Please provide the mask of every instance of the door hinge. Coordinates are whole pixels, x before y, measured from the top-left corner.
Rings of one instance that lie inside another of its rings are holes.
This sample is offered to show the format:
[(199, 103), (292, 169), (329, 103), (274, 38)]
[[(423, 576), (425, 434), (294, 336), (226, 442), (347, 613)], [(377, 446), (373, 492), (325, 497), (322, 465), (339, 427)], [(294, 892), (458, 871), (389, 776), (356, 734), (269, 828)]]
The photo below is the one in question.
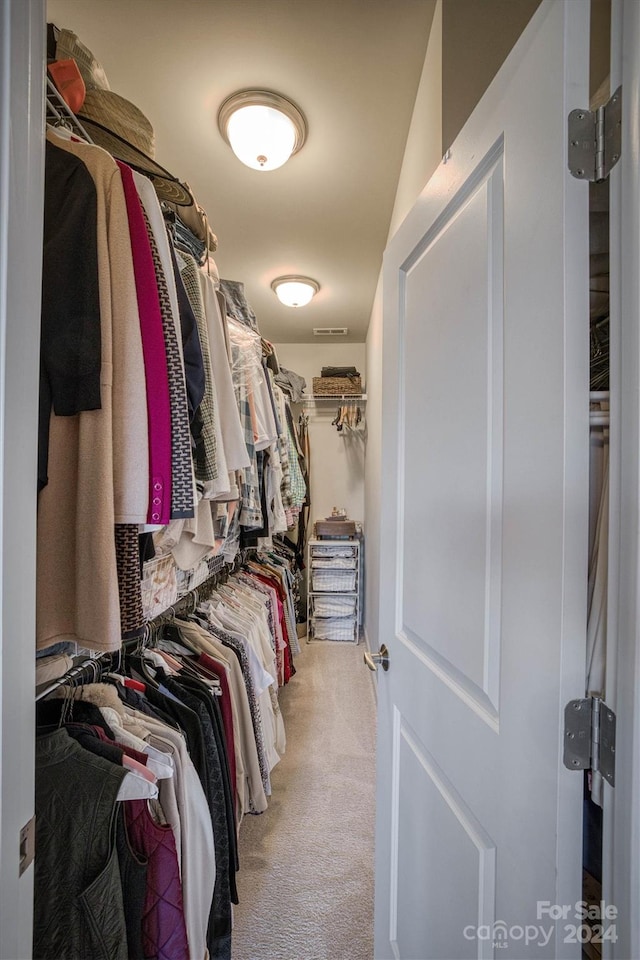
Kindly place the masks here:
[(564, 755), (564, 765), (571, 770), (591, 769), (599, 772), (611, 786), (615, 787), (615, 755), (616, 717), (613, 711), (597, 696), (584, 699), (570, 701), (565, 708)]
[(19, 876), (21, 876), (32, 863), (35, 855), (35, 827), (36, 819), (34, 815), (20, 831), (19, 864)]
[(568, 116), (568, 164), (571, 174), (577, 178), (597, 182), (607, 179), (611, 170), (619, 159), (621, 152), (622, 89), (620, 85), (607, 103), (593, 111), (586, 109), (575, 109)]

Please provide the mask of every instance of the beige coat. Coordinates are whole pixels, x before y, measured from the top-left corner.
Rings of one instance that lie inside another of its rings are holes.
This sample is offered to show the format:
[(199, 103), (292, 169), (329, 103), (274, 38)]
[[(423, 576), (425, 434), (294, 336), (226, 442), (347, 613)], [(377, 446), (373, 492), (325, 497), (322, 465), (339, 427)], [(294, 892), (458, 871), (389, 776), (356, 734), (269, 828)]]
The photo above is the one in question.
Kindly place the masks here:
[(115, 650), (121, 643), (120, 614), (113, 523), (144, 523), (148, 512), (148, 443), (145, 378), (138, 310), (125, 199), (119, 170), (109, 154), (97, 147), (71, 142), (51, 132), (46, 135), (55, 145), (83, 159), (95, 183), (98, 203), (98, 263), (102, 338), (101, 409), (67, 417), (51, 416), (48, 470), (49, 482), (40, 494), (38, 508), (37, 603), (37, 648), (68, 638), (96, 650)]

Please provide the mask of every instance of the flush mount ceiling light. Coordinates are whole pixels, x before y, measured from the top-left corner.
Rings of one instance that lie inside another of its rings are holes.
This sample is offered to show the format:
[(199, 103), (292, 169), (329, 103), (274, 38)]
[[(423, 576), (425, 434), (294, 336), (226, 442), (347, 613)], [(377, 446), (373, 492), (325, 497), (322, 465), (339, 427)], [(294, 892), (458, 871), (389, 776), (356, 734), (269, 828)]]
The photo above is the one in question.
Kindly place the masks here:
[(319, 290), (320, 286), (316, 281), (311, 278), (291, 275), (277, 278), (271, 282), (271, 286), (280, 301), (285, 305), (291, 307), (301, 307), (307, 305)]
[(305, 142), (307, 134), (306, 119), (298, 107), (290, 100), (272, 91), (249, 89), (232, 94), (222, 104), (218, 113), (218, 125), (221, 135), (244, 164), (256, 170), (273, 170), (283, 165), (291, 155), (299, 151)]

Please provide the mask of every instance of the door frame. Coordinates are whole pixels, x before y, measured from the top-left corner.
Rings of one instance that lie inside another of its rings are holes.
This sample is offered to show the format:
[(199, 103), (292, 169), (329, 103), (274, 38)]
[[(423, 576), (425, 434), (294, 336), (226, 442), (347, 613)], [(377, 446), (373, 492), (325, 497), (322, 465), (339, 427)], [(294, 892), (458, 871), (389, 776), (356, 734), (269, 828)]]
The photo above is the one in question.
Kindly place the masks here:
[(640, 284), (640, 6), (636, 0), (612, 0), (611, 92), (622, 83), (622, 153), (610, 176), (611, 372), (610, 486), (610, 554), (607, 671), (607, 701), (617, 715), (616, 787), (605, 795), (603, 847), (603, 898), (618, 909), (618, 943), (605, 945), (605, 958), (640, 956), (640, 711), (640, 557), (639, 552), (640, 496)]
[(44, 190), (44, 92), (43, 71), (46, 31), (44, 0), (0, 0), (0, 547), (0, 865), (0, 957), (13, 960), (32, 956), (33, 866), (19, 877), (20, 831), (34, 812), (34, 745), (36, 494), (41, 260)]

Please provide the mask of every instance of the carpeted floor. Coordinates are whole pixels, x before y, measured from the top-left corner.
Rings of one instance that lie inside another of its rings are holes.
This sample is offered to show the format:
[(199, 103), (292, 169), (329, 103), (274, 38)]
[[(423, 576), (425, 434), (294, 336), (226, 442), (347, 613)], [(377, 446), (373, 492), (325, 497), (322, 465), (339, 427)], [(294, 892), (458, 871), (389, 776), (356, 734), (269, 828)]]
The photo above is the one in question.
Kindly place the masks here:
[(375, 742), (375, 700), (371, 675), (363, 663), (363, 645), (301, 641), (302, 652), (296, 659), (297, 674), (279, 696), (287, 733), (287, 753), (272, 773), (272, 795), (268, 811), (259, 817), (245, 817), (240, 830), (239, 906), (234, 909), (233, 960), (370, 960), (373, 956), (373, 859)]

